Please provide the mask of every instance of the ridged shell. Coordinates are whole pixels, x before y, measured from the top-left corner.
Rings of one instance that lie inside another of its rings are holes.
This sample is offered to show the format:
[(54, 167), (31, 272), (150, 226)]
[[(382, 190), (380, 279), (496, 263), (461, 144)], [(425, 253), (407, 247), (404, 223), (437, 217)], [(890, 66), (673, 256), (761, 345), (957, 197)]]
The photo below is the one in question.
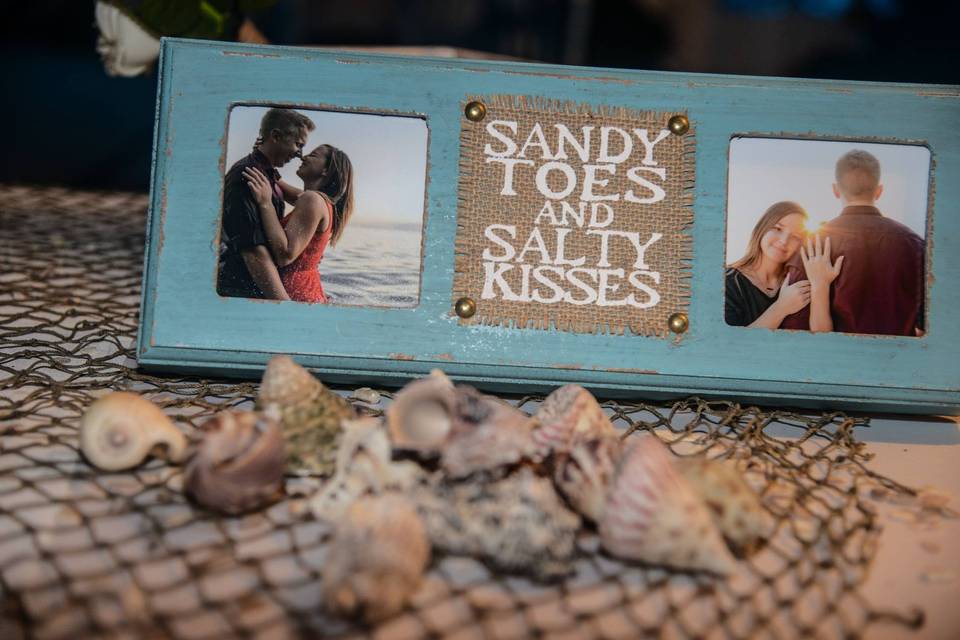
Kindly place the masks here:
[(687, 570), (703, 570), (721, 574), (729, 573), (734, 568), (734, 561), (711, 517), (708, 508), (695, 491), (674, 468), (671, 454), (655, 435), (646, 434), (628, 438), (604, 514), (599, 523), (600, 541), (607, 551), (618, 557)]
[(223, 411), (202, 425), (202, 439), (185, 467), (184, 488), (199, 503), (211, 509), (228, 514), (238, 514), (266, 506), (282, 496), (285, 461), (285, 452), (282, 431), (277, 422), (257, 413)]
[(132, 468), (142, 463), (151, 453), (178, 463), (185, 455), (187, 444), (185, 437), (159, 407), (147, 399), (132, 392), (113, 392), (90, 404), (80, 421), (80, 447), (86, 459), (98, 468), (112, 471)]
[(423, 473), (418, 466), (410, 462), (392, 462), (390, 441), (379, 419), (366, 417), (343, 422), (344, 433), (338, 453), (336, 473), (320, 492), (310, 500), (310, 510), (317, 519), (335, 522), (341, 518), (349, 506), (358, 498), (367, 493), (379, 493), (389, 488), (406, 489)]
[(410, 501), (396, 494), (386, 494), (381, 496), (360, 498), (350, 506), (343, 521), (337, 526), (323, 566), (323, 594), (327, 607), (336, 614), (358, 616), (369, 622), (376, 622), (397, 613), (417, 587), (429, 560), (430, 548), (424, 525)]
[(534, 420), (520, 410), (493, 397), (484, 395), (469, 386), (461, 385), (455, 388), (456, 403), (450, 433), (441, 453), (441, 467), (450, 478), (461, 478), (477, 471), (490, 470), (517, 463), (535, 452), (535, 445), (531, 437)]
[(553, 476), (557, 489), (580, 514), (597, 523), (602, 517), (621, 453), (619, 436), (608, 436), (576, 442), (569, 452), (555, 454)]
[(758, 497), (746, 482), (734, 460), (708, 460), (702, 457), (676, 459), (676, 466), (679, 472), (704, 500), (710, 509), (716, 523), (727, 540), (739, 549), (747, 549), (769, 535), (772, 523)]
[(578, 385), (571, 384), (558, 388), (548, 395), (535, 413), (540, 426), (533, 432), (533, 438), (544, 455), (550, 451), (569, 452), (577, 442), (618, 435), (610, 420), (592, 394), (584, 388)]
[(430, 540), (436, 548), (450, 553), (472, 555), (501, 570), (528, 574), (543, 580), (570, 574), (575, 550), (575, 537), (580, 525), (580, 517), (565, 507), (549, 479), (535, 476), (530, 469), (524, 468), (500, 480), (459, 482), (441, 481), (414, 487), (410, 493), (425, 524)]
[(270, 361), (264, 373), (258, 395), (257, 404), (260, 409), (275, 407), (279, 414), (287, 447), (287, 470), (296, 474), (331, 475), (335, 468), (336, 453), (341, 435), (341, 420), (354, 418), (356, 414), (349, 401), (328, 389), (310, 373), (287, 356), (275, 356)]
[(400, 449), (429, 453), (438, 451), (446, 441), (452, 426), (452, 417), (456, 404), (453, 382), (444, 374), (438, 370), (427, 377), (416, 380), (408, 384), (400, 390), (386, 410), (385, 414), (391, 440), (394, 446)]

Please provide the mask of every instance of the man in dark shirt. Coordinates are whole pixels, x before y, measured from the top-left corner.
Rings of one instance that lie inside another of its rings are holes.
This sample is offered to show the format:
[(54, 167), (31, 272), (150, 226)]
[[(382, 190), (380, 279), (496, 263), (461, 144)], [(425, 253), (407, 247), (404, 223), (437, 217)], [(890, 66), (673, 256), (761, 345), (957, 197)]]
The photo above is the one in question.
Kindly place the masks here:
[(276, 168), (283, 166), (296, 157), (300, 157), (309, 132), (315, 128), (314, 123), (304, 115), (290, 109), (270, 108), (261, 120), (259, 136), (252, 153), (238, 161), (230, 168), (225, 177), (221, 234), (221, 251), (219, 261), (217, 291), (222, 296), (252, 298), (289, 299), (267, 246), (257, 203), (243, 176), (243, 170), (249, 167), (256, 167), (269, 179), (274, 192), (272, 202), (276, 215), (282, 219), (285, 210), (284, 199), (294, 201), (298, 190), (282, 182)]
[[(833, 190), (844, 206), (840, 215), (824, 225), (820, 233), (831, 238), (833, 257), (845, 256), (840, 272), (832, 284), (829, 296), (833, 331), (866, 334), (913, 336), (920, 334), (923, 326), (924, 304), (924, 240), (903, 224), (884, 217), (875, 205), (883, 190), (880, 180), (880, 164), (872, 154), (861, 150), (852, 150), (838, 159)], [(809, 306), (783, 320), (781, 328), (807, 330), (809, 326)], [(807, 278), (798, 252), (787, 265), (787, 272), (792, 282)]]

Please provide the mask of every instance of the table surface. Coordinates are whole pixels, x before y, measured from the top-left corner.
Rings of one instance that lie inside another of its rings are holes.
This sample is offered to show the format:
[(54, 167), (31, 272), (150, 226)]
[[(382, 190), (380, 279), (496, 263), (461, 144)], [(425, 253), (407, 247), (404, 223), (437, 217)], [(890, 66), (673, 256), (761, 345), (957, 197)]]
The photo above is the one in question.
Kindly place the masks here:
[[(730, 626), (711, 630), (684, 601), (645, 621), (653, 595), (691, 599), (718, 586), (705, 578), (619, 564), (594, 555), (577, 565), (577, 574), (558, 587), (543, 587), (525, 579), (500, 576), (465, 558), (438, 557), (414, 600), (413, 610), (378, 629), (359, 629), (316, 613), (326, 531), (305, 514), (303, 494), (320, 486), (313, 480), (292, 480), (286, 488), (292, 497), (264, 512), (241, 518), (216, 518), (181, 499), (178, 470), (158, 460), (128, 474), (99, 474), (80, 457), (76, 444), (77, 419), (90, 399), (115, 388), (133, 388), (162, 404), (186, 432), (222, 408), (251, 406), (257, 384), (182, 378), (155, 378), (136, 371), (133, 355), (146, 197), (138, 194), (96, 194), (0, 185), (0, 463), (0, 637), (35, 636), (135, 637), (149, 631), (172, 637), (220, 637), (255, 627), (268, 637), (292, 635), (305, 628), (382, 637), (547, 635), (566, 619), (572, 637), (636, 637), (636, 629), (658, 629), (663, 637), (728, 637)], [(837, 605), (847, 623), (822, 628), (822, 637), (840, 637), (838, 627), (868, 638), (960, 638), (960, 520), (954, 511), (960, 490), (960, 422), (955, 418), (875, 416), (848, 423), (865, 450), (848, 452), (863, 469), (924, 493), (879, 488), (856, 504), (876, 510), (876, 548), (866, 550), (866, 579)], [(730, 432), (742, 438), (749, 420), (774, 416), (762, 429), (772, 444), (798, 441), (797, 418), (736, 408), (739, 423)], [(660, 435), (690, 418), (690, 410), (671, 415), (669, 406), (644, 412)], [(794, 637), (799, 627), (777, 624), (775, 612), (771, 622), (742, 637)], [(923, 496), (935, 497), (949, 496), (948, 509), (924, 509)], [(763, 553), (742, 563), (759, 576), (767, 557)], [(913, 630), (903, 624), (921, 609), (924, 623)], [(618, 403), (607, 403), (608, 410), (629, 422), (641, 414), (617, 414)], [(824, 421), (831, 428), (843, 423), (843, 416)], [(234, 558), (216, 551), (228, 543)], [(706, 422), (706, 432), (719, 433), (717, 424)], [(157, 547), (176, 554), (154, 556)], [(747, 479), (763, 480), (758, 470)], [(856, 618), (878, 612), (867, 622)], [(737, 573), (731, 584), (748, 578)]]

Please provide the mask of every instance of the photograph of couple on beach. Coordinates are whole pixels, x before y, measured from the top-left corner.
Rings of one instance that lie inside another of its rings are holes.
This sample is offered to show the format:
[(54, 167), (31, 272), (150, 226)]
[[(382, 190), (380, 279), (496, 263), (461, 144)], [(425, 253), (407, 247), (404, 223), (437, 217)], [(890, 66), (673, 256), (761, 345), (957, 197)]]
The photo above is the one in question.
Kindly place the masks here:
[(419, 301), (428, 132), (423, 118), (260, 106), (234, 106), (229, 115), (216, 290), (221, 296), (355, 306), (414, 307)]
[(925, 331), (925, 252), (931, 159), (928, 147), (916, 145), (740, 137), (731, 140), (729, 157), (724, 314), (727, 325), (734, 326), (898, 336), (922, 336)]

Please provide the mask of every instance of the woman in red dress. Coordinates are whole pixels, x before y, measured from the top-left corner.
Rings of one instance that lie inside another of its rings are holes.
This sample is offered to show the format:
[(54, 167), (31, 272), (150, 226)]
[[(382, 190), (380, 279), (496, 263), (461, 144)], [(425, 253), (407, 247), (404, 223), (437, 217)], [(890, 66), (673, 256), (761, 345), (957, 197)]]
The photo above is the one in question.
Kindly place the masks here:
[(304, 182), (304, 189), (297, 199), (294, 210), (280, 221), (270, 208), (272, 192), (268, 179), (255, 166), (245, 170), (244, 176), (261, 209), (261, 218), (269, 249), (276, 264), (284, 287), (292, 300), (304, 302), (323, 303), (328, 301), (323, 289), (318, 267), (327, 245), (336, 246), (353, 211), (353, 185), (352, 166), (348, 156), (340, 149), (324, 144), (304, 156), (297, 174)]

